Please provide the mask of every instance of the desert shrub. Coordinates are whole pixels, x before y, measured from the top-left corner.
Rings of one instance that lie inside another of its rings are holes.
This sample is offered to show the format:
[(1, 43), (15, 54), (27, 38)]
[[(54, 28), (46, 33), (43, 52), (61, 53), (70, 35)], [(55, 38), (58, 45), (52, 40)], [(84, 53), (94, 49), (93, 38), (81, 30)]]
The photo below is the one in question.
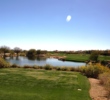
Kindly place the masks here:
[(44, 66), (45, 71), (46, 70), (52, 70), (53, 68), (51, 65), (47, 64)]
[(109, 94), (108, 98), (110, 99), (110, 72), (106, 72), (104, 73), (99, 75), (99, 78), (102, 85), (104, 85), (107, 90), (108, 90)]
[(108, 68), (101, 65), (99, 64), (95, 64), (97, 65), (92, 65), (81, 67), (79, 69), (80, 73), (81, 72), (88, 77), (92, 77), (97, 78), (99, 74), (106, 72), (110, 71), (109, 70)]
[(75, 71), (75, 68), (74, 67), (70, 67), (69, 70), (71, 71)]
[(61, 67), (62, 72), (63, 71), (67, 71), (67, 67)]
[(70, 71), (70, 68), (68, 67), (61, 67), (61, 70), (64, 71)]
[(18, 68), (19, 66), (15, 64), (13, 64), (12, 63), (11, 68)]
[(75, 71), (77, 72), (81, 72), (81, 67), (75, 67)]
[(39, 69), (44, 69), (44, 67), (40, 66), (39, 65)]
[(36, 65), (35, 65), (31, 67), (35, 69), (40, 69), (40, 67)]
[(61, 67), (56, 67), (56, 70), (60, 71), (61, 69)]
[(52, 70), (56, 70), (57, 66), (52, 66)]
[(106, 61), (102, 60), (101, 63), (101, 64), (105, 66), (109, 63)]
[(26, 65), (24, 65), (23, 68), (32, 68), (32, 66)]
[(10, 64), (7, 62), (2, 58), (0, 58), (0, 68), (6, 68), (10, 67)]
[(100, 79), (102, 84), (107, 85), (108, 85), (108, 82), (110, 87), (110, 73), (109, 72), (105, 72), (105, 73), (99, 75), (99, 79)]

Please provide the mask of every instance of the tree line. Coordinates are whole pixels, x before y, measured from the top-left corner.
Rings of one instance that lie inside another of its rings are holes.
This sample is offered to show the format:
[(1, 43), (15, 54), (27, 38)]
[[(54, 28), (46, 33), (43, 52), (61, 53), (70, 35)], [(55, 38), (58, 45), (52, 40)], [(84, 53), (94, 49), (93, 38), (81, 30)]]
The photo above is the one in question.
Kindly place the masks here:
[[(62, 51), (54, 50), (54, 51), (40, 50), (33, 49), (27, 50), (22, 50), (21, 48), (17, 47), (16, 47), (12, 49), (9, 48), (11, 47), (5, 46), (1, 46), (0, 49), (0, 54), (3, 54), (3, 56), (6, 56), (6, 53), (10, 53), (10, 56), (12, 56), (16, 54), (16, 56), (19, 56), (19, 54), (24, 54), (26, 56), (31, 56), (47, 54), (48, 52), (51, 53), (58, 53), (73, 54), (91, 54), (91, 55), (96, 57), (93, 59), (97, 59), (97, 55), (99, 55), (110, 56), (110, 50), (86, 50), (72, 51)], [(91, 59), (93, 58), (92, 56)]]
[(4, 57), (8, 56), (5, 54), (9, 53), (10, 56), (14, 56), (14, 55), (18, 56), (24, 54), (22, 55), (29, 56), (33, 56), (42, 54), (46, 54), (48, 52), (45, 50), (37, 50), (33, 49), (27, 50), (23, 50), (21, 49), (22, 48), (16, 47), (12, 49), (9, 48), (11, 47), (5, 46), (1, 46), (0, 49), (0, 55)]
[(94, 52), (97, 52), (99, 55), (110, 56), (110, 50), (108, 49), (106, 50), (81, 50), (73, 51), (75, 50), (71, 51), (61, 51), (55, 50), (50, 52), (59, 53), (72, 54), (90, 54)]

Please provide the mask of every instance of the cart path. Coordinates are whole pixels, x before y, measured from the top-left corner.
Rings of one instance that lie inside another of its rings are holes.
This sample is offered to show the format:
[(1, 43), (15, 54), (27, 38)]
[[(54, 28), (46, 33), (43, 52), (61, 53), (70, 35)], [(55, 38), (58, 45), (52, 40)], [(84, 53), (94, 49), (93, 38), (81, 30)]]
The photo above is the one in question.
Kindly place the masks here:
[[(92, 78), (89, 78), (89, 80), (91, 87), (89, 92), (90, 94), (90, 98), (91, 96), (92, 100), (108, 100), (107, 97), (108, 93), (106, 89), (105, 91), (104, 85), (103, 87), (100, 83), (100, 80)], [(110, 99), (109, 98), (109, 100), (110, 100)]]

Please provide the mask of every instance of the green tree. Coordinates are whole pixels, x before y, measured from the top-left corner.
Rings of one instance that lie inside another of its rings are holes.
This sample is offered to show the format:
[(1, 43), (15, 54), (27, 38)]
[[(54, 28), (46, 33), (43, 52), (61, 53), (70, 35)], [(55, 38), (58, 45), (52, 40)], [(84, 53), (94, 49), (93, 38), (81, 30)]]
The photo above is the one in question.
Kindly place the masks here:
[(47, 50), (42, 50), (42, 54), (47, 54)]
[(11, 49), (7, 46), (2, 46), (1, 45), (0, 50), (3, 54), (4, 58), (5, 57), (5, 53), (8, 53), (10, 50)]
[(41, 50), (37, 50), (36, 53), (38, 55), (40, 55), (42, 53)]
[(10, 56), (12, 57), (14, 54), (15, 53), (14, 50), (10, 50)]
[(99, 56), (98, 52), (94, 52), (96, 51), (92, 52), (89, 58), (89, 60), (97, 62), (98, 60), (98, 54)]
[(15, 47), (14, 50), (14, 51), (17, 55), (18, 57), (18, 54), (22, 51), (19, 47)]
[(31, 49), (27, 52), (27, 56), (30, 57), (36, 56), (36, 50), (35, 49)]

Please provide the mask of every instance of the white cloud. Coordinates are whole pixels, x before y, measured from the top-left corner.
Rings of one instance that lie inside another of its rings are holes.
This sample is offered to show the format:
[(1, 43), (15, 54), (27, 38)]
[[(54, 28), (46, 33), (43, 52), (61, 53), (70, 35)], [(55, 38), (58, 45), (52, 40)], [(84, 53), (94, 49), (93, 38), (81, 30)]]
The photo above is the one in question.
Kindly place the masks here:
[(68, 22), (70, 21), (72, 17), (69, 15), (68, 15), (66, 19), (67, 23)]

